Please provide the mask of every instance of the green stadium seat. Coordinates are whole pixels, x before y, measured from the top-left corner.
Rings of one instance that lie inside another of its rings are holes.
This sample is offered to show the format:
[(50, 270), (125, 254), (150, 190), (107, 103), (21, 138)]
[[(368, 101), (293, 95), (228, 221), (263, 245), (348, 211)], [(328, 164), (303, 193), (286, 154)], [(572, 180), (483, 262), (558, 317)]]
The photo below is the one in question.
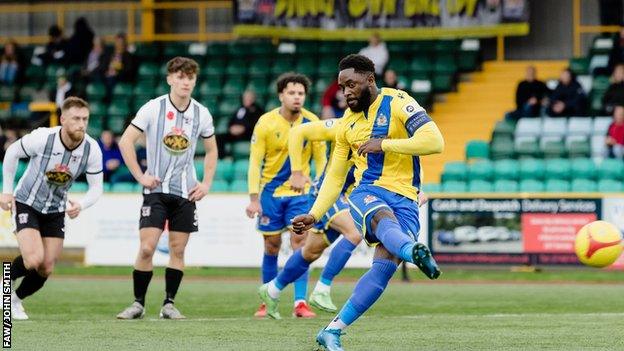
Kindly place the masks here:
[(217, 193), (222, 192), (228, 192), (229, 190), (229, 182), (219, 179), (215, 179), (212, 184), (212, 186), (210, 191), (213, 192)]
[(234, 181), (230, 183), (229, 190), (230, 192), (239, 193), (246, 193), (248, 192), (248, 188), (247, 181), (245, 180), (234, 180)]
[(208, 45), (206, 49), (206, 55), (210, 58), (222, 58), (226, 52), (227, 48), (227, 44), (222, 42), (215, 42), (208, 44)]
[(478, 179), (473, 180), (469, 181), (468, 186), (468, 191), (471, 192), (481, 193), (492, 192), (493, 190), (493, 184), (487, 181)]
[(465, 192), (467, 191), (467, 187), (465, 182), (463, 181), (454, 180), (450, 180), (448, 181), (444, 181), (442, 184), (442, 192), (453, 193), (460, 193)]
[(596, 179), (596, 167), (592, 159), (586, 158), (579, 158), (571, 160), (571, 171), (575, 179)]
[(239, 41), (232, 41), (227, 44), (226, 48), (228, 55), (233, 58), (242, 57), (248, 57), (251, 53), (251, 48), (253, 44), (249, 42)]
[(91, 102), (96, 101), (100, 101), (105, 97), (106, 93), (106, 88), (103, 84), (99, 83), (91, 83), (87, 85), (86, 89), (87, 99)]
[(160, 75), (159, 68), (155, 63), (149, 62), (145, 62), (140, 65), (138, 71), (138, 79), (141, 80), (148, 80), (146, 81), (155, 80)]
[(101, 134), (103, 130), (103, 123), (105, 116), (104, 114), (95, 114), (91, 113), (88, 124), (87, 129), (87, 133), (91, 136), (97, 139)]
[(342, 54), (342, 48), (343, 42), (339, 41), (324, 41), (319, 44), (318, 51), (321, 57), (322, 56), (328, 56), (326, 55), (335, 56), (339, 55), (338, 56)]
[(421, 191), (423, 191), (427, 193), (434, 193), (441, 192), (441, 185), (438, 183), (427, 183), (421, 185)]
[(270, 111), (276, 108), (281, 106), (281, 103), (276, 99), (272, 99), (268, 101), (265, 106), (265, 111)]
[(215, 120), (214, 125), (215, 123), (215, 132), (217, 135), (222, 134), (224, 134), (228, 132), (229, 122), (229, 118), (226, 117), (228, 116), (223, 116)]
[(492, 179), (494, 170), (492, 161), (487, 160), (478, 160), (468, 165), (467, 175), (467, 179), (475, 179), (488, 180)]
[(519, 191), (522, 192), (528, 192), (532, 193), (539, 192), (544, 192), (544, 182), (533, 179), (524, 179), (520, 181), (519, 186)]
[(87, 191), (88, 189), (88, 184), (84, 182), (74, 182), (71, 186), (69, 190), (69, 192), (74, 193), (83, 193)]
[(246, 180), (249, 167), (249, 163), (248, 159), (241, 159), (239, 160), (235, 160), (233, 164), (233, 179), (236, 180)]
[(285, 68), (292, 67), (294, 66), (295, 62), (293, 57), (291, 56), (281, 56), (274, 59), (273, 64), (272, 64), (269, 71), (271, 75), (275, 76), (284, 73)]
[(139, 81), (134, 87), (132, 91), (135, 100), (137, 99), (146, 102), (150, 99), (155, 98), (155, 87), (153, 83), (148, 81)]
[(510, 159), (504, 159), (494, 162), (494, 179), (498, 179), (513, 180), (518, 179), (519, 172), (519, 168), (518, 161)]
[(434, 51), (437, 53), (451, 54), (457, 51), (460, 47), (460, 42), (457, 40), (452, 39), (450, 40), (439, 40), (435, 41), (434, 47)]
[(133, 88), (131, 84), (122, 82), (116, 83), (113, 89), (113, 100), (118, 101), (119, 101), (123, 100), (127, 102), (132, 99), (133, 93)]
[(581, 75), (590, 73), (589, 72), (589, 59), (585, 57), (576, 57), (578, 58), (573, 58), (569, 59), (569, 68), (577, 75)]
[(260, 42), (257, 42), (251, 43), (249, 50), (252, 57), (267, 57), (272, 55), (276, 50), (275, 46), (269, 41), (264, 41)]
[(163, 46), (163, 55), (165, 60), (169, 60), (177, 56), (181, 56), (185, 57), (189, 56), (188, 45), (187, 43), (168, 42), (167, 44)]
[(622, 182), (611, 179), (601, 179), (600, 181), (599, 179), (597, 186), (597, 190), (602, 193), (608, 193), (623, 192), (624, 190), (622, 183)]
[(453, 75), (451, 74), (437, 73), (433, 75), (432, 85), (433, 91), (438, 93), (451, 91), (453, 87)]
[(156, 61), (159, 55), (159, 51), (157, 46), (152, 43), (138, 43), (134, 45), (136, 49), (134, 54), (143, 62), (148, 61), (148, 62), (152, 61)]
[[(197, 179), (200, 181), (202, 181), (204, 177), (205, 172), (204, 174), (203, 158), (198, 158), (193, 161), (196, 172)], [(217, 164), (217, 168), (218, 170), (218, 166)], [(215, 179), (217, 179), (216, 177), (215, 175)]]
[(242, 159), (247, 159), (249, 158), (250, 150), (250, 142), (235, 142), (233, 145), (232, 150), (232, 154), (235, 160)]
[(444, 169), (442, 179), (444, 182), (452, 180), (465, 180), (467, 173), (467, 165), (463, 162), (448, 162), (444, 165)]
[(607, 76), (597, 76), (593, 79), (592, 86), (592, 92), (595, 91), (599, 91), (603, 92), (607, 90), (610, 84), (610, 78)]
[(110, 105), (109, 106), (107, 111), (109, 118), (115, 116), (121, 116), (124, 118), (130, 116), (130, 110), (127, 103), (124, 101), (115, 101)]
[(222, 119), (224, 117), (228, 118), (234, 114), (238, 109), (240, 106), (240, 104), (237, 99), (226, 99), (221, 102), (218, 107), (219, 115)]
[(465, 156), (467, 160), (474, 159), (489, 159), (489, 145), (486, 141), (478, 140), (472, 140), (467, 143), (466, 147)]
[(208, 81), (204, 81), (199, 87), (199, 94), (203, 97), (201, 98), (205, 98), (213, 96), (218, 97), (221, 93), (221, 88), (220, 84), (216, 84), (212, 82)]
[(576, 178), (572, 180), (571, 185), (571, 191), (574, 192), (593, 192), (597, 191), (597, 183), (592, 180), (581, 178)]
[(454, 55), (444, 54), (437, 57), (436, 57), (433, 68), (435, 74), (447, 74), (451, 75), (456, 73), (458, 69)]
[(503, 192), (507, 193), (518, 192), (519, 188), (518, 182), (514, 180), (504, 179), (499, 179), (494, 182), (494, 191), (497, 192)]
[(46, 79), (49, 82), (56, 82), (57, 77), (62, 74), (65, 74), (65, 68), (59, 65), (56, 65), (52, 64), (48, 66), (47, 67), (45, 71)]
[(45, 76), (45, 69), (43, 66), (29, 65), (27, 66), (25, 73), (26, 77), (29, 81), (34, 82), (38, 82), (43, 80)]
[(558, 159), (550, 159), (545, 162), (545, 179), (570, 179), (571, 175), (571, 164), (569, 160), (567, 159), (556, 158)]
[(314, 41), (298, 41), (296, 44), (296, 54), (298, 57), (313, 56), (317, 56), (318, 51), (320, 46), (318, 42)]
[(205, 154), (205, 147), (203, 142), (198, 141), (196, 145), (194, 157), (203, 157)]
[(319, 62), (318, 67), (317, 72), (316, 72), (319, 77), (331, 77), (336, 76), (339, 59), (329, 58), (324, 58)]
[(540, 143), (541, 152), (545, 158), (560, 158), (566, 155), (566, 149), (564, 143), (562, 139), (558, 137), (543, 137)]
[(525, 179), (543, 179), (544, 175), (545, 167), (544, 161), (536, 159), (524, 159), (520, 161), (519, 167), (520, 175), (520, 179), (524, 180)]
[(224, 79), (222, 78), (225, 74), (225, 69), (226, 65), (225, 61), (221, 60), (215, 60), (209, 62), (200, 72), (200, 76), (211, 81), (216, 81), (220, 82)]
[(161, 96), (167, 94), (169, 94), (171, 89), (169, 85), (166, 84), (166, 82), (162, 82), (162, 83), (157, 85), (156, 88), (155, 92), (154, 92), (156, 96)]
[(540, 155), (540, 149), (538, 143), (537, 138), (533, 137), (518, 137), (515, 141), (515, 152), (520, 158), (524, 158), (529, 157), (529, 158), (536, 157)]
[(435, 51), (436, 43), (436, 41), (432, 40), (420, 40), (416, 41), (412, 41), (411, 48), (413, 52), (415, 52), (425, 54), (431, 53)]
[(126, 126), (126, 124), (127, 116), (121, 115), (109, 115), (108, 122), (108, 129), (110, 129), (113, 133), (118, 134), (122, 134)]
[(570, 190), (570, 182), (566, 180), (558, 179), (548, 179), (545, 184), (545, 191), (548, 192), (562, 193), (571, 191)]
[(507, 159), (514, 157), (514, 148), (513, 141), (505, 139), (497, 139), (501, 141), (498, 141), (495, 139), (490, 146), (490, 156), (492, 160), (496, 160)]
[(248, 72), (250, 77), (258, 77), (265, 78), (269, 75), (270, 71), (269, 70), (270, 65), (268, 59), (255, 59), (253, 60), (252, 60), (249, 66), (249, 72)]
[(624, 180), (624, 164), (621, 160), (608, 158), (603, 160), (598, 167), (598, 177), (601, 179)]
[(310, 57), (306, 57), (301, 59), (297, 61), (295, 69), (296, 72), (308, 76), (309, 78), (317, 74), (317, 63), (315, 59)]
[(245, 85), (243, 81), (239, 80), (227, 80), (225, 84), (222, 89), (222, 92), (225, 97), (232, 97), (237, 98), (239, 99), (243, 92), (245, 88)]
[(226, 67), (225, 72), (228, 76), (240, 77), (245, 76), (248, 72), (246, 63), (242, 60), (231, 60)]
[(566, 141), (568, 154), (569, 158), (582, 157), (591, 157), (591, 146), (588, 138), (581, 136), (569, 136)]
[(515, 129), (515, 124), (509, 121), (503, 120), (496, 122), (496, 124), (493, 132), (493, 136), (513, 136)]
[(224, 180), (229, 182), (233, 179), (234, 169), (234, 165), (232, 160), (226, 159), (221, 159), (223, 160), (219, 160), (215, 173), (215, 179), (217, 179)]
[(398, 57), (393, 57), (391, 61), (388, 64), (387, 69), (390, 69), (395, 71), (399, 75), (409, 71), (410, 69), (410, 65), (406, 59), (400, 56)]
[(16, 182), (22, 177), (26, 170), (28, 165), (28, 163), (24, 161), (20, 160), (19, 162), (18, 160), (18, 165), (15, 174), (15, 180)]

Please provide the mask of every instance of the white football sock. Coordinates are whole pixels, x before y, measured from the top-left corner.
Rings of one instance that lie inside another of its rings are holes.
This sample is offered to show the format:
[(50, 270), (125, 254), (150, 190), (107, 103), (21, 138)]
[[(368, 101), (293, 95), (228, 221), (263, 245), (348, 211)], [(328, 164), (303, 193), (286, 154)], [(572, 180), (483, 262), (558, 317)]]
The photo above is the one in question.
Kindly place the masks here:
[(281, 291), (276, 285), (273, 280), (268, 283), (268, 294), (271, 298), (276, 299), (280, 297)]
[(300, 303), (302, 302), (305, 303), (307, 302), (304, 300), (295, 300), (294, 303), (294, 307), (295, 307)]
[(325, 329), (329, 330), (330, 329), (334, 329), (343, 330), (348, 326), (337, 316)]
[(331, 291), (331, 285), (329, 285), (325, 284), (319, 280), (316, 285), (314, 289), (315, 292), (322, 293), (330, 293)]

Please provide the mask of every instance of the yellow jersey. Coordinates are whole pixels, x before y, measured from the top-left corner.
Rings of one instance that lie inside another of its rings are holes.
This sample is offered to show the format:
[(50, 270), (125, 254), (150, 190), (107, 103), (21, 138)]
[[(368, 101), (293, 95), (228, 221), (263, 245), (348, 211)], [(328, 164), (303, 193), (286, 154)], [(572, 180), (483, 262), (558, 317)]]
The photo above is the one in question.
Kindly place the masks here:
[[(290, 130), (294, 127), (310, 122), (319, 120), (316, 115), (303, 108), (299, 118), (291, 123), (278, 113), (281, 109), (277, 108), (262, 115), (255, 126), (251, 141), (248, 178), (248, 190), (250, 194), (258, 194), (262, 191), (268, 191), (277, 197), (302, 195), (290, 188), (291, 163), (288, 151), (288, 142)], [(320, 141), (305, 144), (301, 153), (302, 172), (309, 177), (310, 171), (310, 159), (314, 159), (316, 169), (321, 170), (325, 167), (326, 159), (326, 145)], [(309, 185), (306, 185), (305, 193), (309, 191)]]
[[(317, 199), (310, 213), (316, 218), (320, 218), (338, 197), (349, 168), (349, 159), (356, 165), (355, 178), (356, 186), (365, 184), (378, 186), (417, 201), (421, 178), (420, 156), (441, 152), (445, 144), (440, 131), (424, 110), (413, 98), (403, 91), (383, 87), (367, 111), (355, 112), (347, 109), (336, 130), (335, 148), (332, 155), (331, 164)], [(383, 152), (358, 155), (359, 146), (371, 138), (382, 138), (381, 148)]]

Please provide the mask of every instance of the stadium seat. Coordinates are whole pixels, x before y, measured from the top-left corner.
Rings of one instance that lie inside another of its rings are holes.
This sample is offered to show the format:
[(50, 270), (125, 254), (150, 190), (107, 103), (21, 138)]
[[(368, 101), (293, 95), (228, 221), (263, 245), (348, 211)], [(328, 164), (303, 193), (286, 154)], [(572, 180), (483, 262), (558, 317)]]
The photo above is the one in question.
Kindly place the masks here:
[(589, 72), (593, 72), (597, 68), (606, 68), (608, 65), (609, 55), (593, 55), (590, 60), (589, 67)]
[(230, 183), (229, 190), (230, 192), (239, 193), (247, 193), (248, 191), (248, 185), (246, 180), (234, 180), (234, 181)]
[(419, 56), (414, 57), (410, 64), (409, 70), (413, 73), (418, 74), (429, 75), (433, 70), (433, 64), (430, 58), (426, 56), (421, 56), (417, 55)]
[(548, 179), (545, 184), (545, 191), (548, 192), (553, 192), (557, 193), (568, 192), (570, 191), (570, 182), (566, 180), (558, 179)]
[(603, 136), (607, 134), (609, 126), (610, 126), (613, 121), (613, 118), (608, 116), (603, 116), (599, 117), (595, 117), (593, 121), (593, 124), (592, 131), (594, 135), (601, 135)]
[(90, 102), (95, 101), (100, 101), (105, 97), (106, 93), (106, 88), (103, 84), (99, 83), (90, 83), (89, 85), (88, 83), (86, 90), (87, 98)]
[(209, 58), (209, 60), (212, 58), (221, 58), (225, 56), (224, 54), (227, 52), (227, 44), (223, 42), (213, 42), (209, 44), (208, 43), (206, 50), (206, 54)]
[(211, 191), (212, 192), (228, 192), (229, 190), (229, 184), (227, 181), (219, 179), (215, 179), (212, 184)]
[(245, 88), (245, 83), (241, 80), (227, 80), (222, 88), (222, 92), (225, 97), (236, 98), (240, 98)]
[(465, 181), (451, 180), (450, 181), (446, 181), (442, 183), (442, 192), (453, 193), (460, 193), (465, 192), (467, 191), (467, 187)]
[(84, 182), (74, 182), (69, 190), (69, 192), (74, 193), (83, 193), (87, 191), (88, 189), (88, 184)]
[(572, 174), (575, 179), (587, 179), (591, 180), (596, 178), (596, 174), (595, 172), (596, 168), (594, 163), (591, 159), (587, 158), (578, 158), (571, 161), (571, 170)]
[(566, 149), (562, 138), (558, 136), (553, 136), (549, 137), (545, 137), (540, 140), (540, 146), (541, 152), (545, 158), (558, 158), (562, 157), (566, 155)]
[(135, 100), (140, 100), (144, 103), (150, 99), (154, 98), (155, 94), (155, 87), (153, 82), (147, 81), (140, 81), (133, 87), (132, 94)]
[(126, 101), (127, 104), (132, 98), (133, 94), (133, 88), (131, 84), (122, 82), (116, 83), (113, 89), (113, 100), (118, 101)]
[(458, 69), (454, 55), (450, 54), (442, 54), (437, 56), (433, 66), (433, 70), (435, 74), (445, 74), (452, 75), (456, 73)]
[[(196, 173), (197, 178), (200, 182), (204, 177), (204, 173), (203, 158), (198, 158), (193, 161), (193, 162)], [(216, 173), (219, 169), (219, 165), (217, 165), (217, 166), (214, 179), (220, 179), (216, 177)]]
[(232, 161), (228, 159), (223, 159), (218, 161), (217, 167), (215, 173), (215, 179), (224, 180), (229, 182), (233, 179), (234, 169), (234, 165)]
[(606, 136), (604, 135), (592, 135), (591, 138), (591, 156), (594, 157), (604, 157), (607, 151), (605, 142), (606, 140)]
[(269, 70), (270, 74), (274, 76), (277, 75), (284, 73), (284, 68), (287, 67), (293, 67), (294, 65), (294, 58), (291, 56), (280, 56), (275, 59), (272, 65)]
[(468, 191), (471, 192), (476, 192), (481, 193), (492, 192), (493, 190), (493, 184), (485, 180), (475, 179), (476, 180), (471, 180), (468, 184)]
[(519, 164), (520, 179), (524, 180), (529, 179), (543, 179), (545, 169), (545, 165), (543, 160), (535, 159), (522, 159)]
[(218, 97), (221, 93), (221, 85), (213, 82), (208, 81), (204, 81), (199, 87), (199, 92), (203, 99), (204, 98), (212, 96)]
[(195, 155), (193, 155), (197, 157), (200, 156), (204, 156), (205, 154), (205, 147), (203, 142), (199, 142), (199, 140), (196, 145), (195, 151)]
[(585, 57), (578, 57), (576, 58), (571, 58), (569, 61), (569, 67), (576, 75), (585, 74), (589, 73), (589, 59)]
[(135, 50), (134, 54), (136, 55), (140, 62), (151, 61), (156, 61), (159, 55), (160, 55), (158, 46), (151, 43), (136, 43), (135, 46)]
[(494, 179), (514, 179), (512, 180), (518, 179), (519, 173), (519, 168), (518, 161), (510, 159), (502, 159), (504, 160), (499, 160), (494, 163)]
[(126, 101), (115, 101), (110, 105), (109, 106), (107, 111), (109, 119), (110, 118), (115, 118), (112, 116), (120, 116), (124, 118), (128, 117), (130, 115), (130, 111), (128, 105)]
[(519, 186), (518, 187), (518, 182), (514, 180), (503, 179), (499, 179), (494, 182), (494, 191), (497, 192), (503, 192), (507, 193), (518, 192)]
[(598, 170), (598, 177), (601, 179), (624, 180), (624, 164), (621, 160), (608, 158), (603, 160), (599, 165)]
[(103, 123), (105, 116), (105, 114), (94, 114), (92, 113), (89, 118), (89, 120), (87, 128), (87, 133), (91, 136), (95, 138), (96, 138), (102, 133), (103, 129)]
[(296, 64), (295, 70), (299, 73), (304, 74), (309, 77), (316, 75), (317, 69), (317, 63), (314, 57), (307, 57), (297, 61)]
[(119, 193), (134, 192), (138, 190), (139, 188), (136, 183), (126, 182), (120, 182), (116, 183), (112, 183), (111, 185), (111, 189), (110, 190), (115, 193)]
[(20, 160), (19, 162), (18, 160), (18, 165), (15, 174), (15, 180), (16, 182), (22, 177), (25, 172), (28, 165), (28, 163), (24, 161)]
[(544, 182), (533, 179), (524, 179), (520, 181), (519, 186), (519, 191), (522, 192), (533, 192), (531, 193), (540, 192), (544, 192)]
[(542, 123), (541, 119), (535, 118), (521, 118), (516, 125), (515, 132), (515, 137), (526, 136), (532, 136), (537, 137), (541, 134), (542, 128)]
[(582, 157), (589, 157), (591, 154), (591, 148), (590, 143), (587, 137), (581, 136), (568, 136), (565, 141), (569, 158)]
[(487, 142), (480, 140), (472, 140), (467, 143), (466, 148), (466, 160), (477, 159), (489, 159), (489, 145)]
[(410, 65), (405, 57), (399, 56), (397, 57), (393, 57), (389, 63), (388, 64), (387, 69), (389, 69), (393, 70), (399, 75), (409, 71), (410, 69)]
[(567, 135), (567, 118), (544, 118), (542, 122), (542, 126), (541, 135), (544, 136), (555, 136), (562, 137)]
[(553, 159), (545, 161), (545, 179), (569, 179), (571, 171), (571, 165), (569, 159), (558, 158)]
[(232, 153), (233, 156), (235, 160), (242, 159), (246, 159), (249, 157), (250, 151), (250, 142), (237, 142), (233, 144)]
[(189, 55), (188, 45), (189, 44), (185, 43), (170, 42), (163, 46), (163, 55), (165, 60), (169, 60), (177, 56), (181, 56), (185, 57)]
[(494, 138), (490, 146), (490, 156), (492, 160), (508, 159), (514, 157), (514, 146), (512, 138), (500, 138), (496, 137), (498, 138)]
[(421, 186), (421, 190), (427, 193), (434, 193), (441, 192), (442, 188), (440, 184), (438, 183), (426, 183)]
[(463, 162), (448, 162), (444, 165), (444, 169), (442, 179), (444, 182), (452, 180), (465, 180), (467, 172), (467, 165)]
[(265, 78), (251, 78), (247, 85), (246, 89), (254, 91), (256, 93), (258, 100), (262, 100), (262, 99), (266, 94), (270, 93), (268, 88), (267, 81)]
[(572, 192), (595, 192), (597, 189), (597, 184), (593, 180), (585, 179), (578, 179), (576, 178), (572, 180), (571, 184), (571, 188), (570, 188)]
[(215, 124), (215, 133), (218, 135), (227, 133), (229, 125), (229, 118), (226, 117), (228, 116), (222, 116), (220, 117), (215, 119), (214, 126)]
[(468, 165), (467, 175), (467, 179), (475, 179), (488, 180), (492, 179), (493, 175), (493, 171), (494, 171), (492, 162), (488, 160), (478, 160)]
[(453, 86), (453, 74), (448, 74), (438, 73), (433, 75), (432, 84), (433, 91), (438, 93), (447, 92), (451, 91)]
[(512, 122), (504, 120), (502, 120), (497, 122), (494, 128), (493, 135), (494, 137), (503, 136), (513, 136), (516, 127)]
[(265, 78), (270, 74), (269, 69), (270, 65), (268, 59), (255, 59), (250, 63), (249, 68), (249, 72), (248, 72), (250, 77), (260, 77)]
[(568, 119), (567, 134), (570, 135), (574, 135), (589, 136), (592, 132), (592, 119), (587, 117), (572, 117)]
[(144, 80), (153, 82), (159, 75), (160, 74), (159, 69), (159, 68), (155, 63), (149, 62), (144, 62), (139, 66), (138, 73), (138, 78), (140, 81)]
[(624, 191), (623, 187), (622, 182), (611, 179), (602, 179), (598, 181), (597, 185), (597, 189), (599, 192), (606, 193), (604, 192), (609, 193), (620, 192)]
[(531, 136), (525, 136), (523, 137), (517, 137), (515, 141), (515, 152), (520, 158), (529, 157), (529, 158), (536, 157), (540, 155), (540, 149), (538, 144), (537, 137)]
[(231, 99), (222, 100), (218, 107), (218, 113), (219, 117), (226, 117), (228, 118), (234, 114), (238, 109), (240, 105), (237, 99)]

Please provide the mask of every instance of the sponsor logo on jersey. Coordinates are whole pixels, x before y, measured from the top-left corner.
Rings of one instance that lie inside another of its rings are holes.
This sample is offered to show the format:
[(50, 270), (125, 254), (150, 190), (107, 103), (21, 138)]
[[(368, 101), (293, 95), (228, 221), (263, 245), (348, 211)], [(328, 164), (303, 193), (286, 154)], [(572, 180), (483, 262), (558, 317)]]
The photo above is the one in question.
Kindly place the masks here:
[(363, 202), (364, 200), (365, 205), (367, 205), (375, 201), (377, 201), (377, 198), (375, 196), (371, 195), (368, 195), (364, 198)]
[(409, 116), (410, 116), (419, 110), (421, 110), (412, 102), (407, 104), (401, 109), (408, 115)]
[(149, 217), (151, 213), (151, 206), (143, 206), (141, 209), (141, 216), (144, 217)]
[(73, 178), (68, 166), (67, 165), (57, 164), (54, 168), (46, 172), (45, 175), (47, 180), (50, 184), (59, 186), (63, 186), (69, 183)]
[(182, 129), (175, 127), (173, 127), (171, 131), (163, 137), (163, 143), (166, 149), (171, 153), (175, 155), (181, 154), (188, 150), (191, 144), (189, 139)]
[(27, 213), (19, 213), (18, 216), (18, 220), (19, 224), (26, 224), (28, 222), (28, 218), (29, 214)]
[(334, 120), (332, 119), (328, 120), (326, 120), (325, 123), (324, 123), (327, 128), (331, 128), (333, 126), (334, 122)]

